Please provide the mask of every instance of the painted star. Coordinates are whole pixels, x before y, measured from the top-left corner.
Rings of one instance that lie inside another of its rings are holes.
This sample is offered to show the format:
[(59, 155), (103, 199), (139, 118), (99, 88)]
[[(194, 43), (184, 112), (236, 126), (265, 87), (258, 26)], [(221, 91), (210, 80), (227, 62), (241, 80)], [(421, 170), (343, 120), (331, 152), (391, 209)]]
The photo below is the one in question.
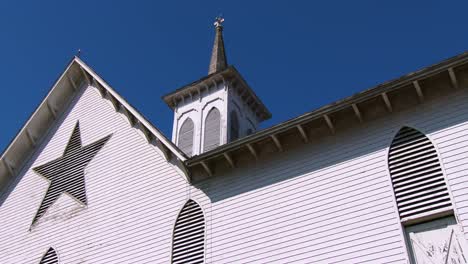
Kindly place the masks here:
[(87, 205), (87, 200), (85, 188), (85, 184), (84, 169), (88, 164), (111, 137), (111, 134), (86, 146), (82, 146), (79, 123), (77, 122), (64, 152), (63, 156), (32, 169), (36, 172), (50, 181), (50, 185), (34, 219), (32, 224), (42, 217), (48, 208), (59, 198), (62, 193), (67, 193), (83, 205)]

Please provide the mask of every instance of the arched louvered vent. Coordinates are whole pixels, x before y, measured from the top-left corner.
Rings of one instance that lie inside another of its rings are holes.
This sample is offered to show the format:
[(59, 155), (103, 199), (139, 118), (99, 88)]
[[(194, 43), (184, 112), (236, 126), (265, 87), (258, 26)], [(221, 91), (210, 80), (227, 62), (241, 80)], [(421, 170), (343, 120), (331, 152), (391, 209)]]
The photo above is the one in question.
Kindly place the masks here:
[(220, 113), (218, 109), (216, 108), (212, 108), (209, 112), (207, 116), (205, 121), (204, 140), (204, 150), (205, 152), (213, 149), (220, 145)]
[(184, 121), (184, 122), (181, 127), (179, 132), (178, 145), (181, 150), (187, 155), (190, 157), (191, 156), (192, 156), (193, 145), (194, 131), (194, 125), (193, 121), (189, 118)]
[(235, 111), (232, 111), (230, 115), (230, 120), (231, 124), (230, 125), (230, 135), (231, 141), (233, 141), (239, 138), (239, 124), (238, 117)]
[(55, 250), (54, 250), (51, 246), (41, 260), (39, 264), (58, 264), (58, 258)]
[(184, 206), (177, 219), (174, 230), (173, 240), (172, 263), (177, 264), (189, 264), (202, 263), (204, 262), (205, 224), (203, 212), (200, 206), (192, 200), (189, 200)]
[(445, 183), (443, 174), (435, 148), (426, 136), (413, 128), (403, 127), (394, 138), (390, 148), (388, 162), (400, 216), (403, 219), (421, 214), (429, 214), (451, 209), (451, 203), (447, 187)]

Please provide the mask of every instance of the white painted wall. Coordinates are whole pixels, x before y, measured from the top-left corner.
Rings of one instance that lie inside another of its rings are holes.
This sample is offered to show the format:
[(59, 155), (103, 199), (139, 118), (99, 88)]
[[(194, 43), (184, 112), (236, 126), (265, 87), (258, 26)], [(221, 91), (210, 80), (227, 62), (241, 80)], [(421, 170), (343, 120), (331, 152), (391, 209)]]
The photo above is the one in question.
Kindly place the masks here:
[[(427, 135), (434, 143), (440, 154), (456, 208), (456, 218), (468, 235), (468, 92), (463, 91), (432, 103), (428, 103), (406, 112), (394, 114), (381, 120), (365, 124), (361, 127), (272, 157), (247, 168), (240, 168), (189, 187), (184, 178), (136, 129), (131, 127), (124, 116), (115, 112), (109, 101), (102, 99), (95, 88), (88, 88), (74, 103), (65, 117), (51, 132), (49, 137), (22, 171), (16, 183), (11, 186), (10, 193), (0, 206), (0, 263), (38, 263), (40, 258), (51, 245), (55, 248), (62, 263), (170, 263), (171, 237), (174, 223), (179, 211), (188, 199), (192, 198), (202, 206), (206, 217), (206, 258), (208, 263), (407, 263), (407, 255), (387, 167), (387, 151), (394, 135), (404, 125), (414, 127)], [(31, 168), (61, 156), (77, 119), (80, 123), (83, 144), (86, 145), (111, 133), (114, 135), (87, 167), (85, 175), (89, 205), (84, 208), (64, 194), (33, 229), (29, 230), (31, 222), (47, 189), (47, 181), (33, 172)]]
[[(247, 135), (247, 129), (251, 129), (254, 134), (257, 130), (259, 122), (257, 117), (250, 107), (248, 107), (245, 101), (241, 99), (239, 95), (234, 92), (233, 88), (228, 88), (228, 113), (231, 113), (231, 111), (236, 111), (239, 121), (239, 138), (243, 137)], [(229, 114), (228, 136), (230, 139), (230, 125), (231, 123), (230, 116)]]
[(246, 136), (249, 128), (254, 132), (256, 131), (259, 123), (258, 118), (240, 97), (239, 95), (234, 92), (230, 84), (217, 83), (216, 86), (213, 82), (213, 85), (209, 86), (209, 90), (203, 89), (200, 97), (196, 94), (190, 99), (186, 98), (184, 102), (181, 102), (175, 107), (172, 138), (173, 142), (178, 146), (178, 136), (181, 126), (187, 118), (191, 118), (194, 123), (194, 145), (193, 156), (204, 152), (203, 146), (204, 144), (204, 129), (205, 119), (209, 111), (214, 107), (219, 109), (221, 116), (221, 127), (220, 131), (221, 135), (221, 145), (230, 142), (230, 111), (236, 111), (239, 119), (239, 137)]
[(468, 107), (468, 92), (462, 91), (457, 94), (435, 102), (364, 125), (360, 128), (337, 135), (293, 151), (282, 153), (268, 160), (261, 161), (255, 166), (234, 170), (230, 173), (203, 182), (198, 185), (209, 196), (210, 202), (202, 205), (211, 209), (208, 259), (214, 263), (407, 263), (407, 253), (392, 190), (387, 164), (388, 148), (394, 136), (401, 127), (407, 125), (422, 131), (434, 142), (440, 153), (453, 197), (457, 220), (468, 234)]
[[(156, 147), (148, 144), (139, 130), (131, 127), (124, 115), (115, 112), (110, 102), (101, 98), (99, 92), (94, 88), (87, 88), (71, 108), (67, 116), (51, 132), (47, 140), (22, 171), (16, 184), (11, 186), (12, 191), (0, 207), (0, 264), (37, 263), (51, 245), (55, 248), (62, 263), (168, 263), (170, 259), (172, 228), (178, 211), (190, 196), (189, 188), (183, 176), (171, 165), (167, 163)], [(80, 123), (82, 139), (84, 146), (113, 132), (112, 137), (85, 169), (85, 174), (88, 203), (88, 207), (84, 208), (67, 195), (63, 195), (48, 211), (30, 231), (29, 229), (33, 218), (44, 196), (48, 186), (47, 180), (33, 172), (30, 168), (40, 165), (61, 156), (77, 119)]]

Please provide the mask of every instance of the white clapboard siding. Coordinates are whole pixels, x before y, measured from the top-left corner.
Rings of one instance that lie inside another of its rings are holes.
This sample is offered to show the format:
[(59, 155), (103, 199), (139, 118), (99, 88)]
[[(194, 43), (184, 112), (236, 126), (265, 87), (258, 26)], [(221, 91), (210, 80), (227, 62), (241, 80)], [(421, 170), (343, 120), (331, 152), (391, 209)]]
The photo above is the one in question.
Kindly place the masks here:
[[(2, 263), (39, 263), (48, 248), (52, 247), (60, 253), (60, 263), (172, 263), (177, 217), (185, 214), (184, 205), (192, 201), (199, 206), (204, 225), (203, 256), (206, 263), (407, 263), (408, 259), (390, 171), (388, 155), (395, 135), (404, 126), (413, 127), (429, 138), (440, 157), (441, 168), (445, 173), (456, 216), (466, 231), (468, 228), (468, 91), (461, 90), (452, 96), (374, 121), (310, 144), (260, 160), (248, 167), (240, 167), (189, 187), (184, 178), (144, 137), (93, 88), (84, 90), (25, 167), (7, 198), (0, 206), (0, 258)], [(30, 169), (61, 156), (78, 119), (80, 123), (82, 144), (86, 145), (110, 134), (111, 138), (85, 169), (85, 183), (88, 205), (84, 206), (67, 195), (62, 195), (44, 214), (33, 228), (29, 230), (49, 183)], [(420, 155), (434, 155), (427, 149), (422, 149)], [(216, 128), (219, 142), (219, 124)]]
[[(187, 184), (182, 175), (169, 164), (155, 147), (149, 144), (141, 133), (130, 125), (125, 116), (116, 112), (110, 102), (102, 98), (97, 90), (91, 87), (87, 89), (74, 101), (64, 117), (51, 133), (21, 173), (11, 192), (0, 207), (0, 220), (2, 224), (0, 235), (0, 256), (3, 264), (38, 263), (44, 254), (44, 250), (52, 246), (60, 253), (60, 263), (169, 263), (171, 259), (171, 247), (174, 222), (181, 207), (187, 200)], [(48, 181), (30, 169), (62, 156), (74, 126), (79, 119), (82, 143), (86, 145), (110, 134), (111, 138), (85, 169), (85, 185), (88, 202), (87, 208), (67, 195), (62, 195), (45, 213), (33, 228), (29, 231), (33, 219), (48, 187)]]
[(205, 120), (204, 139), (204, 148), (203, 148), (205, 152), (213, 149), (220, 145), (220, 139), (221, 141), (220, 134), (221, 124), (220, 113), (218, 109), (214, 107), (209, 111), (207, 116)]
[(58, 257), (55, 250), (51, 247), (47, 250), (47, 251), (43, 257), (40, 262), (40, 264), (58, 264)]
[[(462, 150), (452, 147), (454, 151), (450, 152), (444, 146), (452, 128), (468, 140), (468, 109), (464, 106), (468, 101), (467, 93), (463, 91), (457, 94), (381, 120), (369, 123), (360, 128), (342, 133), (300, 149), (259, 161), (258, 166), (250, 166), (246, 169), (240, 168), (225, 175), (220, 175), (199, 185), (211, 199), (210, 232), (207, 242), (211, 247), (206, 258), (214, 263), (407, 263), (408, 259), (388, 165), (388, 152), (394, 137), (402, 127), (410, 125), (423, 132), (434, 144), (430, 152), (432, 158), (439, 151), (442, 163), (446, 155), (449, 162), (445, 167), (468, 165), (467, 155), (468, 147)], [(468, 189), (456, 191), (450, 184), (446, 189), (453, 191), (455, 211), (460, 204), (461, 220), (464, 227), (468, 222), (464, 218), (468, 209)], [(453, 170), (454, 181), (460, 186), (468, 187), (467, 166), (463, 169)], [(452, 174), (446, 172), (447, 179), (451, 182)], [(459, 144), (464, 144), (462, 139), (453, 139)], [(438, 138), (438, 132), (446, 134)], [(420, 153), (430, 153), (427, 149)]]
[(188, 157), (192, 156), (193, 149), (194, 133), (194, 124), (192, 120), (193, 119), (187, 118), (182, 125), (179, 132), (178, 142), (178, 146)]

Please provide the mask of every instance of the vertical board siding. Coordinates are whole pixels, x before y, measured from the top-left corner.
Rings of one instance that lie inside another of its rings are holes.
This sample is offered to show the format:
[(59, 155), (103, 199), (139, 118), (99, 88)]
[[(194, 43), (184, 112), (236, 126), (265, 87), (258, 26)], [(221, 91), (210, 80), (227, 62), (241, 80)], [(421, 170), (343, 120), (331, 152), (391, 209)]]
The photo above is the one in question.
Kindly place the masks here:
[[(187, 200), (187, 185), (184, 179), (137, 130), (130, 125), (125, 117), (115, 111), (111, 103), (101, 98), (99, 92), (93, 88), (87, 88), (73, 103), (63, 119), (40, 148), (24, 170), (13, 190), (0, 207), (0, 220), (2, 224), (0, 238), (2, 264), (38, 263), (44, 253), (44, 249), (52, 245), (60, 254), (60, 263), (169, 263), (171, 257), (172, 229), (181, 204)], [(77, 120), (79, 120), (83, 144), (86, 145), (112, 133), (111, 138), (85, 169), (85, 185), (88, 203), (86, 208), (67, 195), (62, 195), (46, 212), (33, 228), (29, 231), (31, 223), (48, 187), (48, 182), (30, 169), (61, 156)]]
[(192, 156), (193, 147), (194, 135), (194, 125), (193, 121), (189, 118), (187, 118), (182, 125), (179, 132), (178, 139), (178, 146), (181, 150), (183, 152), (188, 156)]
[(220, 113), (218, 109), (216, 108), (212, 108), (209, 112), (205, 120), (204, 141), (204, 146), (203, 151), (205, 152), (213, 149), (220, 145), (220, 132), (221, 124)]

